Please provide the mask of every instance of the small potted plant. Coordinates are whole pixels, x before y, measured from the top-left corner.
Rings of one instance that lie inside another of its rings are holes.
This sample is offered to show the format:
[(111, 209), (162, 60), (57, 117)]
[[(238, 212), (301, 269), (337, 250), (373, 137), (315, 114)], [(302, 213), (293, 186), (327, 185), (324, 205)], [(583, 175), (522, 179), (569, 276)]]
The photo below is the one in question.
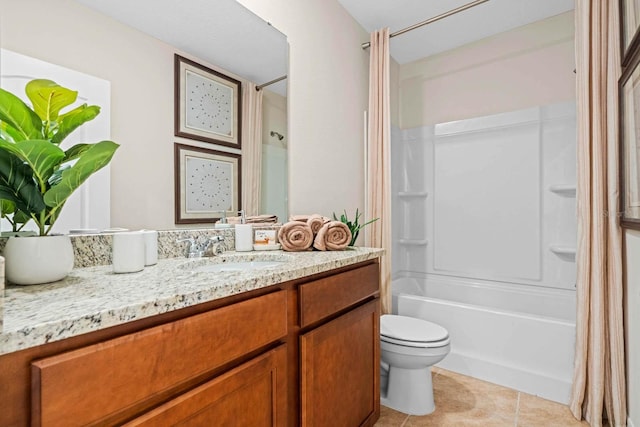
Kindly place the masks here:
[(77, 92), (63, 87), (50, 80), (39, 79), (28, 82), (24, 90), (32, 104), (31, 108), (11, 92), (0, 89), (0, 199), (3, 217), (12, 214), (11, 221), (14, 231), (20, 229), (27, 221), (33, 221), (38, 227), (37, 237), (10, 237), (5, 248), (6, 278), (14, 284), (29, 284), (46, 283), (64, 278), (73, 268), (73, 251), (69, 236), (50, 236), (50, 231), (70, 195), (90, 176), (110, 162), (119, 145), (111, 141), (77, 144), (66, 150), (60, 147), (61, 142), (77, 128), (96, 117), (101, 109), (97, 106), (81, 105), (66, 112), (60, 111), (76, 102)]
[(340, 222), (345, 223), (351, 232), (352, 236), (351, 240), (348, 246), (354, 246), (360, 231), (365, 226), (378, 220), (378, 217), (362, 224), (359, 221), (362, 214), (356, 209), (355, 217), (353, 220), (349, 220), (346, 213), (346, 209), (339, 219), (337, 217), (335, 213), (333, 213), (333, 219)]

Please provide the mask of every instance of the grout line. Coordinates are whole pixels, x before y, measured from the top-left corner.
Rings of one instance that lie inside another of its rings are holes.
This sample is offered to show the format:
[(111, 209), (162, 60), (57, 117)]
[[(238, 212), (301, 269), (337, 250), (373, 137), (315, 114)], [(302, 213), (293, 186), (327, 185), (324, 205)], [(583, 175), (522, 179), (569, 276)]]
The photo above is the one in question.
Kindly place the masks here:
[(400, 426), (400, 427), (404, 427), (409, 419), (411, 415), (407, 415), (407, 416)]
[(518, 392), (517, 394), (517, 398), (515, 414), (515, 422), (514, 427), (516, 427), (518, 426), (519, 408), (521, 392)]

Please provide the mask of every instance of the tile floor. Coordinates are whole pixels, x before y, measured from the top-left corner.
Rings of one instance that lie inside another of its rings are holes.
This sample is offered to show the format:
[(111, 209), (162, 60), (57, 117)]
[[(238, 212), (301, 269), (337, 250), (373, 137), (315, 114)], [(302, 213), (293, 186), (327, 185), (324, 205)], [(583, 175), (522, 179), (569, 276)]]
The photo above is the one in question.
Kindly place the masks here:
[(385, 407), (381, 407), (381, 417), (374, 427), (427, 427), (434, 426), (441, 427), (456, 426), (501, 427), (558, 427), (589, 426), (586, 422), (577, 422), (566, 406), (518, 391), (445, 370), (435, 367), (433, 371), (433, 379), (436, 410), (431, 414), (424, 416), (410, 416)]

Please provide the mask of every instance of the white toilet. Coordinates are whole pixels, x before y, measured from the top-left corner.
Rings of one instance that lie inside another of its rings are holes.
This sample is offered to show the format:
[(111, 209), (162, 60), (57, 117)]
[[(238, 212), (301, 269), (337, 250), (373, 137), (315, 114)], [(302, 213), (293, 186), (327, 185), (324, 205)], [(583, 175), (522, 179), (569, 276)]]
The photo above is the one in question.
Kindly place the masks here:
[(436, 324), (420, 319), (396, 315), (383, 315), (380, 320), (381, 350), (381, 404), (404, 413), (415, 415), (427, 415), (435, 410), (431, 372), (431, 366), (442, 360), (450, 352), (450, 342), (449, 335), (446, 329)]

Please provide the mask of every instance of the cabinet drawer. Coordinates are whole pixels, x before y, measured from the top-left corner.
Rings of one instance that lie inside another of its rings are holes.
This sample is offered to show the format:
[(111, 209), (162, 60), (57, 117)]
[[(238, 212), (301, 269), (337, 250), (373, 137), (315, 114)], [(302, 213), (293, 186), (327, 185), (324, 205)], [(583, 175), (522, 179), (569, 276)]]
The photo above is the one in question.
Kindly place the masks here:
[(365, 299), (379, 291), (379, 265), (376, 263), (304, 284), (299, 287), (300, 305), (300, 323), (301, 327), (307, 326)]
[(286, 347), (283, 345), (256, 358), (194, 389), (132, 421), (124, 426), (160, 427), (180, 425), (209, 426), (227, 426), (231, 425), (261, 427), (286, 426)]
[(83, 425), (118, 419), (117, 413), (131, 414), (145, 406), (145, 400), (167, 393), (173, 388), (287, 335), (286, 292), (280, 291), (132, 334), (38, 361), (32, 363), (32, 420), (34, 425)]

